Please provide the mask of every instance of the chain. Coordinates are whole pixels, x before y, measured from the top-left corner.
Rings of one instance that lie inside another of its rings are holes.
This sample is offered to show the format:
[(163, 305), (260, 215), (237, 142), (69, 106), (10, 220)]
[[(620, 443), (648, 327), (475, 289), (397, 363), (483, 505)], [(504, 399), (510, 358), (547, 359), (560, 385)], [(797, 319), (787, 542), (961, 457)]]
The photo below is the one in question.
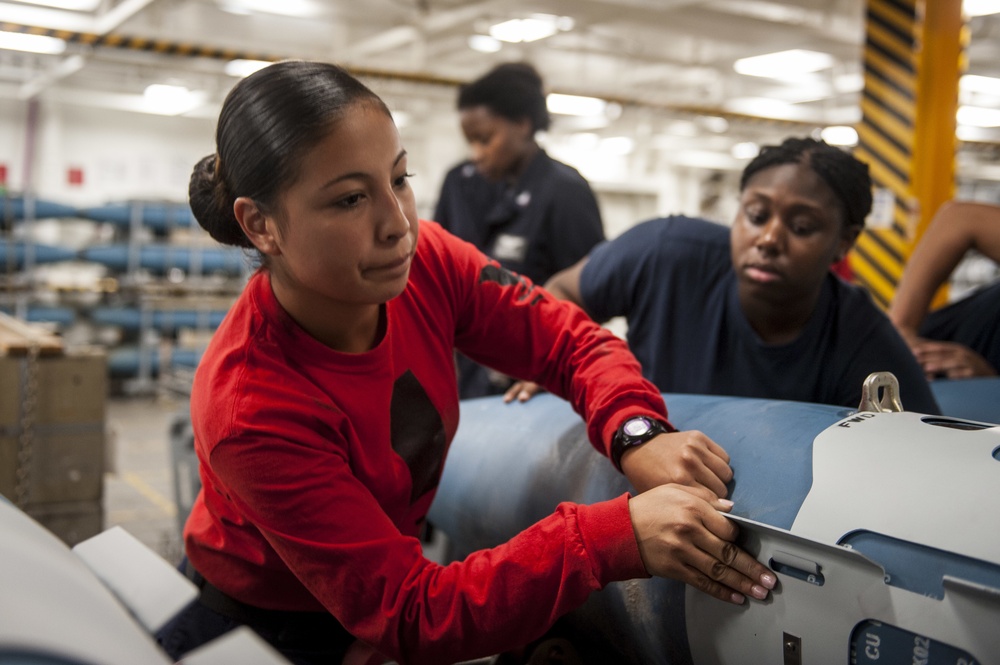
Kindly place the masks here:
[(22, 509), (26, 508), (28, 502), (30, 471), (32, 462), (34, 438), (34, 423), (36, 415), (38, 384), (38, 359), (40, 346), (37, 341), (33, 341), (29, 347), (27, 357), (22, 368), (21, 413), (16, 465), (15, 505)]

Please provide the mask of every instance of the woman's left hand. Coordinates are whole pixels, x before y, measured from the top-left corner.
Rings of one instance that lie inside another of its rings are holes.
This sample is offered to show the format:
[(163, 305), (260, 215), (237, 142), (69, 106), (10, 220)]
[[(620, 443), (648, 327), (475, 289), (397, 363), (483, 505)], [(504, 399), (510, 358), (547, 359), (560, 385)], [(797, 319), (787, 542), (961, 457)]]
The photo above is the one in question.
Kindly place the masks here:
[(997, 372), (986, 359), (968, 347), (958, 343), (922, 339), (918, 339), (910, 346), (929, 380), (944, 377), (951, 379), (959, 379), (980, 376), (995, 376)]

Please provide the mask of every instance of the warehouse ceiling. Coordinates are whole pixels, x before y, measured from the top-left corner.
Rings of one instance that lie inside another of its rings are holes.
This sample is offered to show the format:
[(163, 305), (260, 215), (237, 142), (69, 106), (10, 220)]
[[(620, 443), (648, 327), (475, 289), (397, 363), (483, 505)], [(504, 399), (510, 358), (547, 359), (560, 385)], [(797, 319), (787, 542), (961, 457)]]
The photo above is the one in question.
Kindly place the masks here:
[[(558, 131), (659, 136), (670, 131), (728, 156), (743, 142), (788, 134), (789, 130), (853, 124), (859, 117), (865, 0), (141, 0), (70, 0), (71, 9), (54, 9), (37, 0), (25, 2), (0, 1), (0, 30), (45, 33), (65, 40), (62, 53), (44, 54), (0, 49), (0, 94), (7, 98), (214, 118), (224, 95), (237, 80), (225, 67), (233, 59), (307, 58), (335, 61), (363, 75), (416, 132), (424, 122), (430, 130), (452, 108), (456, 84), (473, 79), (498, 62), (521, 59), (535, 62), (552, 92), (596, 96), (613, 103), (597, 117), (567, 117), (555, 125)], [(738, 73), (733, 66), (740, 58), (796, 49), (827, 54), (817, 71), (786, 80)], [(969, 18), (968, 73), (1000, 78), (1000, 14)], [(500, 23), (536, 19), (520, 27), (547, 27), (552, 34), (532, 41), (511, 42), (489, 37)], [(965, 128), (965, 146), (991, 155), (1000, 138), (998, 129)], [(145, 90), (152, 84), (166, 85), (189, 91), (184, 100), (151, 97)], [(976, 103), (1000, 109), (1000, 96), (980, 97)], [(475, 51), (470, 39), (486, 43)]]

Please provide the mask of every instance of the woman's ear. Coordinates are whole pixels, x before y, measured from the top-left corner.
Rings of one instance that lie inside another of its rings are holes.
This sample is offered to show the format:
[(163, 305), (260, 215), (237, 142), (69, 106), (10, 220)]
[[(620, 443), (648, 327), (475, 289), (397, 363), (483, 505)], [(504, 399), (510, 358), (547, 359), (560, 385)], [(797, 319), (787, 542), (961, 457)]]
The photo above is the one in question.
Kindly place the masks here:
[(275, 221), (271, 216), (265, 214), (254, 200), (248, 197), (238, 197), (234, 203), (234, 214), (243, 231), (257, 249), (267, 255), (278, 255), (282, 252), (277, 241)]

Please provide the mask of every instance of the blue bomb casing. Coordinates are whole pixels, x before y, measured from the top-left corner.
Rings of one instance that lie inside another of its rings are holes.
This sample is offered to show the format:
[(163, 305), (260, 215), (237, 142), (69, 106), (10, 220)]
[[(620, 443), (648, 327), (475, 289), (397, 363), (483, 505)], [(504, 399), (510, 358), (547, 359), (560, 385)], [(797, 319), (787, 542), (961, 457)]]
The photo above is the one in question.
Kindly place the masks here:
[(38, 243), (19, 241), (8, 241), (0, 238), (0, 267), (6, 270), (13, 269), (22, 269), (27, 263), (38, 264), (54, 263), (76, 259), (76, 252), (72, 249)]
[(194, 216), (187, 203), (152, 202), (136, 201), (110, 203), (100, 206), (85, 208), (79, 212), (82, 216), (92, 220), (112, 223), (121, 226), (127, 226), (133, 223), (137, 223), (155, 230), (165, 231), (175, 228), (187, 228), (193, 226)]
[(219, 273), (238, 277), (247, 270), (245, 254), (239, 248), (191, 247), (168, 245), (145, 245), (133, 248), (125, 244), (110, 245), (92, 246), (80, 251), (79, 258), (101, 264), (117, 271), (125, 271), (131, 268), (142, 268), (156, 274), (164, 274), (174, 268), (189, 272), (196, 272), (204, 274)]
[[(621, 663), (650, 664), (847, 663), (1000, 664), (1000, 427), (974, 421), (904, 412), (876, 412), (797, 402), (728, 397), (667, 394), (665, 398), (675, 427), (702, 431), (728, 450), (735, 476), (730, 488), (734, 519), (741, 526), (741, 545), (778, 573), (779, 585), (768, 600), (735, 607), (676, 582), (658, 578), (615, 583), (592, 595), (585, 605), (564, 618), (565, 628)], [(628, 481), (588, 442), (583, 422), (563, 399), (544, 393), (524, 404), (503, 404), (499, 396), (462, 402), (461, 421), (429, 519), (447, 535), (456, 557), (503, 542), (551, 512), (561, 500), (592, 504), (631, 490)]]
[(15, 196), (0, 197), (0, 219), (9, 220), (56, 218), (76, 217), (78, 213), (75, 207), (33, 197)]

